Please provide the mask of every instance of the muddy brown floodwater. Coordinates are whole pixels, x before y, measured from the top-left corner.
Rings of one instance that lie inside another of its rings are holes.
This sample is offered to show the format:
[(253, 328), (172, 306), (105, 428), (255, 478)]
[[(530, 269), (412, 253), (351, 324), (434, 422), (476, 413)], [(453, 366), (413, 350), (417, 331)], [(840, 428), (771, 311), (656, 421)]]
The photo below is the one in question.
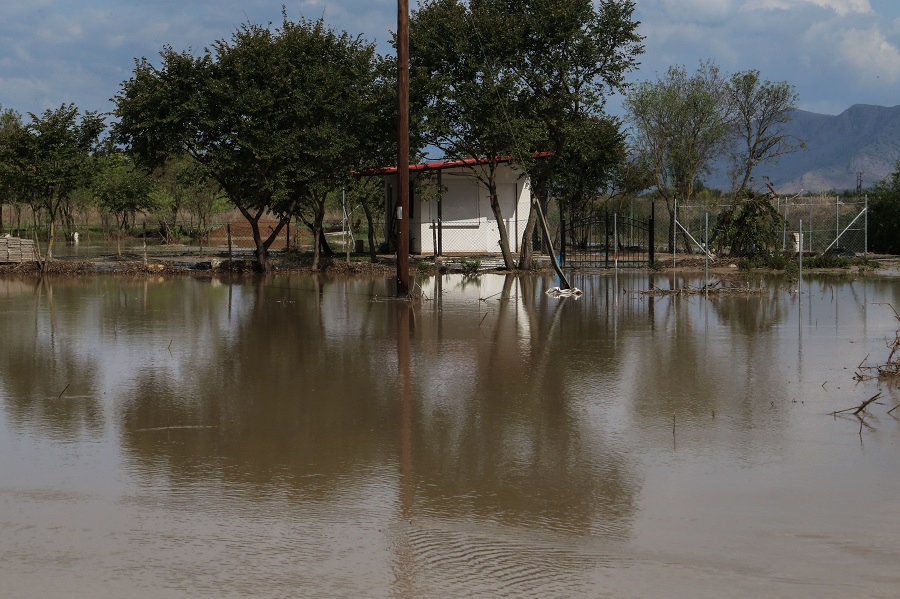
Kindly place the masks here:
[[(875, 276), (807, 278), (799, 296), (788, 279), (754, 279), (752, 293), (715, 296), (643, 294), (641, 290), (671, 286), (668, 274), (577, 275), (581, 299), (547, 297), (553, 279), (455, 275), (419, 279), (425, 298), (413, 304), (392, 300), (389, 280), (279, 276), (234, 282), (212, 278), (136, 279), (109, 276), (0, 282), (0, 596), (89, 598), (306, 597), (436, 598), (441, 597), (810, 597), (895, 597), (900, 595), (900, 415), (900, 389), (875, 381), (854, 382), (857, 364), (886, 358), (885, 342), (900, 327), (888, 303), (900, 308), (900, 278)], [(863, 418), (832, 412), (859, 404), (881, 390)]]

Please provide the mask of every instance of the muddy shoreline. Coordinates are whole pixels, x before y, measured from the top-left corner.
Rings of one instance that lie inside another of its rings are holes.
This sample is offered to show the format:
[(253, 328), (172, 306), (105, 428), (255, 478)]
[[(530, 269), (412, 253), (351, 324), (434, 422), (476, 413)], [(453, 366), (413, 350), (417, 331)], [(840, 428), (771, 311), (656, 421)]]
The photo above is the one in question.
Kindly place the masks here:
[[(86, 276), (97, 275), (162, 276), (257, 275), (252, 259), (243, 257), (230, 260), (226, 257), (193, 255), (161, 256), (127, 254), (120, 256), (101, 256), (87, 259), (55, 258), (47, 263), (46, 271), (42, 270), (43, 263), (32, 262), (0, 264), (0, 276), (39, 276), (44, 275)], [(390, 276), (396, 272), (394, 256), (379, 256), (374, 263), (367, 258), (355, 257), (348, 262), (342, 255), (322, 259), (319, 271), (313, 271), (311, 255), (273, 255), (270, 259), (271, 270), (268, 274), (311, 274), (315, 272), (332, 275), (373, 276)], [(710, 274), (715, 276), (757, 273), (778, 273), (783, 271), (761, 269), (741, 270), (736, 259), (722, 258), (710, 260), (708, 264), (702, 256), (676, 256), (674, 271), (703, 273), (708, 266)], [(878, 263), (878, 267), (861, 266), (855, 265), (843, 268), (804, 269), (805, 273), (853, 275), (866, 274), (881, 274), (900, 277), (900, 256), (874, 256), (870, 259)], [(463, 261), (449, 257), (436, 261), (431, 257), (413, 257), (411, 259), (411, 271), (426, 274), (464, 271)], [(485, 264), (477, 270), (477, 274), (507, 272), (494, 264), (496, 257), (484, 257)], [(656, 272), (671, 273), (674, 267), (670, 258), (657, 261)], [(552, 268), (546, 262), (536, 273), (552, 272)], [(612, 269), (579, 269), (578, 272), (608, 272)], [(644, 266), (638, 270), (650, 269)]]

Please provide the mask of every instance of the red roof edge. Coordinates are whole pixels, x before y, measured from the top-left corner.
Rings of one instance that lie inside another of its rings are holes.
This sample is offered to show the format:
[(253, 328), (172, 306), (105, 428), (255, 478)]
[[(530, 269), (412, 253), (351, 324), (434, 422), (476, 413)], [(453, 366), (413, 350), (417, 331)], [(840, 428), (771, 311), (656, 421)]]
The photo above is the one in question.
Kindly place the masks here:
[[(473, 166), (483, 164), (487, 164), (493, 160), (486, 157), (431, 161), (409, 165), (409, 172), (433, 170), (438, 170), (463, 166)], [(381, 175), (396, 174), (398, 170), (398, 166), (385, 167), (361, 171), (359, 175)], [(511, 156), (495, 157), (493, 161), (501, 163), (509, 162), (513, 159)], [(537, 158), (546, 157), (553, 154), (550, 152), (535, 152), (532, 156)]]

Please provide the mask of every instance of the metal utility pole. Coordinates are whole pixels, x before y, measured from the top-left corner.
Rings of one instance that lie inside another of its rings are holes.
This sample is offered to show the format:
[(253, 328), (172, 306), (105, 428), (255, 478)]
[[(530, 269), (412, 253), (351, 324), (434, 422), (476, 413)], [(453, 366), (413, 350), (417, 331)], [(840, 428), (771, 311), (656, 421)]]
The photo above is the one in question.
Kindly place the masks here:
[(397, 255), (397, 288), (396, 293), (398, 297), (406, 297), (409, 292), (409, 128), (409, 75), (408, 0), (398, 0), (398, 27), (397, 31), (398, 51), (398, 198), (397, 208), (398, 230)]

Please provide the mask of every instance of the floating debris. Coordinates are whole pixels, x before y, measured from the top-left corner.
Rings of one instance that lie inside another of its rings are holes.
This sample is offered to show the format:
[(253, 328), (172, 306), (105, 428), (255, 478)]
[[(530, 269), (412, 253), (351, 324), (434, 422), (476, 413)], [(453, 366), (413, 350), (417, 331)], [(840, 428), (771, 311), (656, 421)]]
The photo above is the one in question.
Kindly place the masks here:
[(582, 296), (583, 292), (577, 288), (563, 289), (559, 287), (555, 286), (548, 289), (545, 293), (554, 297), (573, 297), (578, 298)]

